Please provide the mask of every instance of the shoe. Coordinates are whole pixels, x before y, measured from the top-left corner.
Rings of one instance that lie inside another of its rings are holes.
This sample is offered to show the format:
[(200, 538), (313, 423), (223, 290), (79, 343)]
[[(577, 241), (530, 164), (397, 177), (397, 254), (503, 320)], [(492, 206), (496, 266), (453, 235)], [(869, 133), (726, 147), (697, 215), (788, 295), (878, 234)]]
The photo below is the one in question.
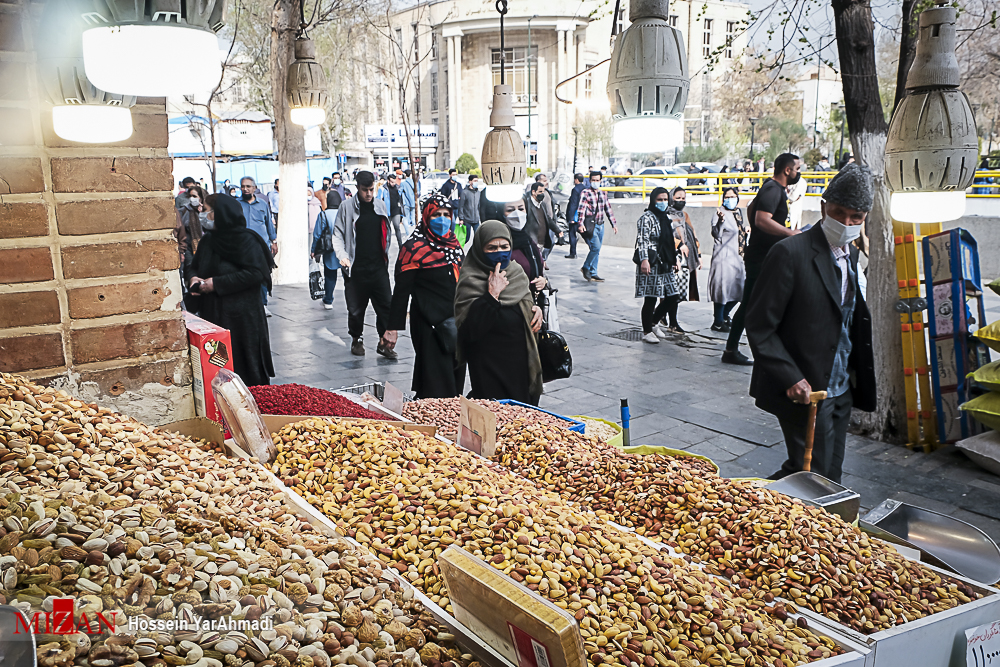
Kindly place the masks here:
[(713, 324), (710, 330), (718, 332), (726, 333), (730, 332), (731, 328), (728, 324), (724, 323), (720, 324)]
[(354, 338), (351, 347), (351, 353), (356, 356), (365, 356), (365, 350), (362, 337), (357, 337), (359, 338)]
[(642, 341), (646, 343), (655, 344), (659, 344), (659, 338), (652, 332), (642, 335)]
[(574, 254), (568, 254), (564, 256), (564, 257), (568, 259), (576, 259), (578, 255)]
[(688, 333), (679, 325), (672, 325), (667, 327), (667, 332), (675, 334), (681, 334)]
[(584, 268), (580, 268), (583, 276), (586, 281), (590, 282), (592, 278), (588, 271)]
[(324, 303), (322, 307), (326, 310), (331, 310), (333, 309), (333, 305)]
[(725, 350), (722, 356), (722, 362), (728, 364), (746, 366), (752, 366), (754, 362), (737, 350), (735, 351)]
[(391, 360), (395, 360), (398, 358), (398, 354), (395, 351), (384, 346), (384, 344), (380, 342), (377, 346), (376, 351), (379, 355)]
[(266, 317), (272, 317), (272, 313), (271, 312), (265, 304), (264, 308)]
[(602, 278), (595, 274), (591, 274), (590, 276), (590, 280), (597, 282), (605, 282), (605, 279)]
[(668, 334), (663, 329), (660, 325), (654, 325), (652, 328), (652, 333), (659, 338), (664, 339), (668, 337)]
[(731, 326), (732, 325), (732, 321), (731, 317), (727, 316), (724, 320), (724, 323)]

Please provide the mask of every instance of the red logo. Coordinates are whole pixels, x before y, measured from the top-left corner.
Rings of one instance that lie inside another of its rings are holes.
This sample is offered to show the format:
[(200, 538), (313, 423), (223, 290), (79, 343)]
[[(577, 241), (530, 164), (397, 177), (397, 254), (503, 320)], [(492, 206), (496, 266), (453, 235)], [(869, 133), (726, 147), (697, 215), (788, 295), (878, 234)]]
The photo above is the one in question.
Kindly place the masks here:
[(85, 610), (80, 613), (79, 618), (75, 621), (75, 598), (58, 598), (53, 600), (52, 610), (48, 612), (35, 612), (26, 624), (24, 615), (17, 614), (14, 635), (23, 633), (67, 635), (79, 633), (94, 635), (101, 635), (107, 632), (113, 634), (116, 630), (118, 611), (109, 612), (110, 619), (103, 613), (96, 611), (94, 621), (97, 625), (96, 631), (92, 627), (92, 622)]

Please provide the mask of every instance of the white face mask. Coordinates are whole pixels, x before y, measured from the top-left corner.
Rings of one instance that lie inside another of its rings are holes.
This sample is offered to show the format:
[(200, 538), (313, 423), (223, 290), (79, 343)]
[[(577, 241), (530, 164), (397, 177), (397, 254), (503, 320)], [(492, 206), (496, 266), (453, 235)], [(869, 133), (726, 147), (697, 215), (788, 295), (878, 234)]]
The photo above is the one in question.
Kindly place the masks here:
[(523, 210), (514, 210), (506, 215), (507, 224), (513, 229), (518, 230), (522, 230), (526, 223), (526, 212)]
[(830, 245), (836, 247), (841, 247), (856, 239), (861, 235), (862, 225), (846, 225), (826, 215), (822, 223), (822, 229)]

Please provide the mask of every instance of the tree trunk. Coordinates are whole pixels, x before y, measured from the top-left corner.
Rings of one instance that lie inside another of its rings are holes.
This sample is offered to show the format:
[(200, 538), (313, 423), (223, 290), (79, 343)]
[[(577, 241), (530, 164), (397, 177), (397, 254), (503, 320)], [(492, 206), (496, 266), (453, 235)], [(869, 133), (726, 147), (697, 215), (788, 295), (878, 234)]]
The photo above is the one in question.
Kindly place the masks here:
[(307, 259), (309, 248), (307, 194), (307, 171), (304, 142), (304, 129), (291, 122), (286, 92), (288, 68), (294, 58), (294, 43), (300, 18), (301, 0), (277, 0), (272, 15), (270, 61), (271, 84), (273, 105), (274, 134), (278, 152), (281, 194), (279, 198), (277, 267), (273, 283), (281, 285), (307, 282), (309, 267)]
[(884, 152), (888, 128), (882, 112), (876, 71), (872, 13), (868, 0), (832, 0), (842, 77), (847, 120), (856, 161), (871, 167), (875, 180), (875, 197), (873, 210), (868, 214), (866, 226), (870, 247), (867, 298), (872, 317), (875, 372), (878, 382), (878, 404), (874, 413), (859, 413), (862, 429), (868, 435), (883, 440), (898, 440), (904, 431), (906, 411), (900, 317), (893, 307), (899, 298), (895, 264), (892, 221), (889, 215), (889, 194), (884, 175)]
[(916, 20), (917, 16), (914, 11), (917, 0), (903, 0), (902, 7), (901, 34), (895, 95), (894, 99), (893, 110), (897, 108), (906, 93), (905, 86), (907, 76), (915, 56), (916, 38)]

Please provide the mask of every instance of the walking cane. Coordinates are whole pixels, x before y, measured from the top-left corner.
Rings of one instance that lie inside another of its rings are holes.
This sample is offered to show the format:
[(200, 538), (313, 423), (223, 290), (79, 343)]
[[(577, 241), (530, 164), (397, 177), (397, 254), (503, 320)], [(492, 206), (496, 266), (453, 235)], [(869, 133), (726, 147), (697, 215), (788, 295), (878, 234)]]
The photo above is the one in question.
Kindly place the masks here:
[(818, 403), (826, 399), (827, 395), (827, 391), (818, 391), (816, 392), (811, 392), (809, 396), (810, 403), (809, 408), (803, 465), (803, 471), (810, 471), (818, 406)]

